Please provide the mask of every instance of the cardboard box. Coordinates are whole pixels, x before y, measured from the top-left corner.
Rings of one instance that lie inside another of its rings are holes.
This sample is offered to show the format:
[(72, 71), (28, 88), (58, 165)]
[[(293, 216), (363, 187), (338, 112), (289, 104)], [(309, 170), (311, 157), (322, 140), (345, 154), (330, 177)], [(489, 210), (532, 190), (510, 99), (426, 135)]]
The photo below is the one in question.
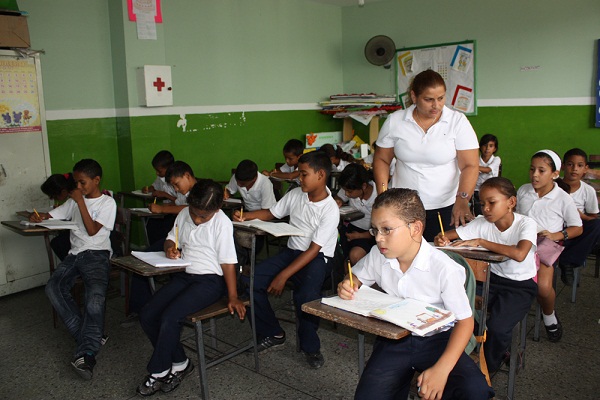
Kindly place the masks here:
[(0, 15), (0, 47), (19, 48), (30, 48), (30, 40), (26, 17), (22, 16), (4, 15)]

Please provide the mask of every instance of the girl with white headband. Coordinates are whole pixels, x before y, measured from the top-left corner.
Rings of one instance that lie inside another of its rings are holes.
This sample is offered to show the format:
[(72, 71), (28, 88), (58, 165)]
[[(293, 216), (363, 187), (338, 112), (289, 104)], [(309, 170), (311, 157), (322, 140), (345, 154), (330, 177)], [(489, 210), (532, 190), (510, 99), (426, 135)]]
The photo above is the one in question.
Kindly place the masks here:
[[(521, 186), (517, 193), (517, 212), (529, 216), (537, 222), (538, 228), (538, 246), (544, 238), (561, 243), (565, 240), (579, 236), (582, 232), (582, 222), (575, 204), (567, 190), (563, 190), (559, 185), (564, 184), (559, 178), (561, 163), (560, 157), (553, 150), (541, 150), (532, 156), (529, 172), (531, 183)], [(556, 315), (554, 306), (556, 294), (552, 285), (554, 270), (553, 266), (540, 262), (537, 278), (538, 286), (538, 301), (542, 308), (544, 323), (550, 342), (558, 342), (562, 336), (562, 326)]]

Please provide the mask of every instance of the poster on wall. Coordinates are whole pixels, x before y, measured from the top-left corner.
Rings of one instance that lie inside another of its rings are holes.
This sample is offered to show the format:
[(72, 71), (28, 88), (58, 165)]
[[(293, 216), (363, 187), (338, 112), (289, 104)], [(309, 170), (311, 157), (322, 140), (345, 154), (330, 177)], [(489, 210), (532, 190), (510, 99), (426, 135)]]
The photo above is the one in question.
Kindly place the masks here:
[(414, 76), (423, 71), (430, 69), (439, 73), (446, 82), (446, 106), (469, 115), (476, 115), (477, 111), (475, 70), (475, 58), (476, 48), (474, 40), (457, 43), (452, 43), (399, 49), (396, 53), (396, 87), (398, 99), (406, 109), (411, 103), (409, 88)]
[(0, 59), (0, 134), (28, 132), (38, 132), (42, 131), (40, 112), (36, 67), (33, 59), (29, 58), (27, 59)]

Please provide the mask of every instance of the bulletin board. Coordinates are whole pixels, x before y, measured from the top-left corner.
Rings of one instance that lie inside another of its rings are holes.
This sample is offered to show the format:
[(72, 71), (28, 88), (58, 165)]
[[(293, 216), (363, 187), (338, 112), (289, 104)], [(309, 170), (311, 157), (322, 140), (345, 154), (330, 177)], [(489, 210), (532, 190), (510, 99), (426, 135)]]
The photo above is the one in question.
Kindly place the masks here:
[(399, 100), (405, 109), (412, 104), (410, 97), (409, 88), (414, 76), (423, 71), (431, 69), (437, 72), (444, 78), (446, 85), (446, 106), (469, 115), (477, 115), (476, 76), (476, 41), (465, 41), (463, 42), (449, 43), (400, 49), (396, 51), (395, 63), (396, 73), (396, 92)]

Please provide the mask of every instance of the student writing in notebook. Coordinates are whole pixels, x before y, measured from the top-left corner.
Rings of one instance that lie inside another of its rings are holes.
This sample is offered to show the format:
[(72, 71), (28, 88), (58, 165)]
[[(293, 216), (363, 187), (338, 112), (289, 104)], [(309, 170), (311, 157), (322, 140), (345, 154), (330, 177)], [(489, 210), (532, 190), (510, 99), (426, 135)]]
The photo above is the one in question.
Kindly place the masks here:
[(149, 396), (161, 391), (165, 393), (173, 391), (194, 368), (192, 362), (186, 355), (180, 340), (182, 322), (186, 317), (214, 303), (224, 296), (228, 295), (228, 307), (231, 314), (237, 313), (240, 319), (244, 319), (246, 310), (242, 302), (238, 299), (235, 268), (236, 258), (233, 242), (233, 227), (231, 222), (221, 209), (223, 198), (223, 188), (213, 180), (201, 179), (191, 190), (188, 198), (189, 206), (178, 214), (174, 228), (170, 232), (164, 246), (165, 255), (169, 258), (177, 258), (182, 257), (193, 264), (184, 272), (173, 274), (171, 280), (157, 291), (150, 302), (144, 307), (140, 315), (140, 322), (153, 347), (152, 355), (147, 365), (148, 375), (137, 388), (137, 393), (143, 396)]
[[(84, 380), (92, 379), (97, 354), (102, 344), (102, 337), (104, 325), (105, 298), (109, 280), (111, 245), (109, 237), (114, 225), (117, 207), (112, 197), (102, 194), (100, 187), (102, 169), (97, 161), (90, 159), (83, 159), (73, 166), (73, 177), (78, 186), (70, 192), (70, 198), (62, 205), (47, 213), (33, 214), (30, 220), (38, 222), (49, 217), (60, 219), (69, 219), (79, 227), (70, 231), (71, 248), (67, 257), (61, 262), (48, 281), (45, 291), (52, 305), (65, 324), (69, 332), (76, 342), (76, 347), (71, 365)], [(82, 277), (85, 293), (83, 312), (71, 295), (71, 290), (77, 277)]]
[(494, 394), (480, 370), (465, 352), (465, 348), (473, 332), (474, 322), (471, 308), (464, 287), (466, 270), (422, 239), (426, 215), (424, 207), (416, 191), (408, 189), (389, 189), (378, 196), (373, 206), (370, 231), (375, 237), (377, 244), (353, 269), (353, 287), (348, 276), (338, 286), (338, 296), (349, 301), (363, 284), (370, 286), (376, 283), (387, 293), (397, 297), (416, 299), (453, 312), (457, 320), (454, 326), (425, 337), (411, 335), (399, 340), (392, 340), (376, 337), (373, 352), (360, 379), (354, 399), (404, 399), (408, 397), (412, 376), (415, 371), (419, 372), (418, 383), (420, 397), (424, 399), (466, 399), (475, 400), (492, 398)]
[(477, 218), (466, 225), (436, 236), (435, 244), (439, 246), (449, 245), (451, 240), (460, 239), (452, 245), (479, 246), (510, 258), (506, 261), (498, 263), (490, 263), (491, 270), (488, 303), (489, 316), (486, 321), (488, 332), (484, 348), (487, 365), (490, 373), (495, 371), (500, 367), (512, 340), (512, 330), (528, 312), (537, 293), (537, 284), (534, 280), (537, 272), (535, 257), (537, 238), (537, 224), (532, 218), (512, 212), (516, 205), (516, 189), (507, 178), (495, 177), (487, 180), (480, 186), (480, 198), (483, 217)]
[(285, 164), (278, 169), (275, 169), (271, 171), (265, 170), (262, 172), (264, 175), (276, 178), (290, 180), (295, 180), (296, 183), (299, 183), (298, 176), (299, 178), (298, 163), (299, 158), (303, 153), (304, 149), (304, 145), (299, 139), (291, 139), (283, 146), (283, 155), (285, 159)]
[(301, 309), (302, 304), (316, 299), (321, 298), (321, 289), (326, 277), (330, 273), (337, 239), (337, 226), (339, 222), (339, 210), (326, 185), (331, 169), (331, 162), (323, 152), (310, 152), (301, 156), (298, 163), (300, 187), (290, 191), (276, 204), (268, 210), (262, 210), (244, 213), (242, 218), (239, 211), (234, 212), (233, 218), (238, 221), (244, 219), (259, 219), (265, 221), (289, 216), (289, 224), (303, 231), (304, 236), (291, 236), (285, 248), (278, 254), (260, 263), (256, 268), (254, 286), (254, 295), (256, 324), (259, 351), (264, 351), (282, 346), (286, 339), (285, 333), (279, 323), (269, 302), (268, 295), (281, 295), (288, 280), (294, 284), (294, 302), (299, 325), (298, 333), (301, 350), (305, 353), (307, 362), (311, 368), (320, 368), (325, 362), (320, 350), (320, 340), (317, 333), (319, 318), (304, 313)]
[[(252, 160), (243, 160), (238, 164), (234, 174), (225, 188), (224, 194), (226, 200), (239, 191), (243, 200), (244, 207), (246, 211), (267, 210), (276, 203), (272, 182), (265, 175), (258, 173), (258, 167)], [(234, 232), (236, 251), (239, 263), (243, 268), (251, 262), (250, 258), (252, 234), (244, 231), (236, 230)], [(256, 254), (260, 253), (265, 241), (265, 236), (256, 236)]]
[(173, 204), (149, 204), (148, 208), (154, 213), (177, 214), (187, 206), (187, 196), (190, 190), (197, 182), (192, 169), (188, 164), (182, 161), (176, 161), (166, 170), (165, 175), (166, 181), (170, 183), (176, 192), (177, 196)]

